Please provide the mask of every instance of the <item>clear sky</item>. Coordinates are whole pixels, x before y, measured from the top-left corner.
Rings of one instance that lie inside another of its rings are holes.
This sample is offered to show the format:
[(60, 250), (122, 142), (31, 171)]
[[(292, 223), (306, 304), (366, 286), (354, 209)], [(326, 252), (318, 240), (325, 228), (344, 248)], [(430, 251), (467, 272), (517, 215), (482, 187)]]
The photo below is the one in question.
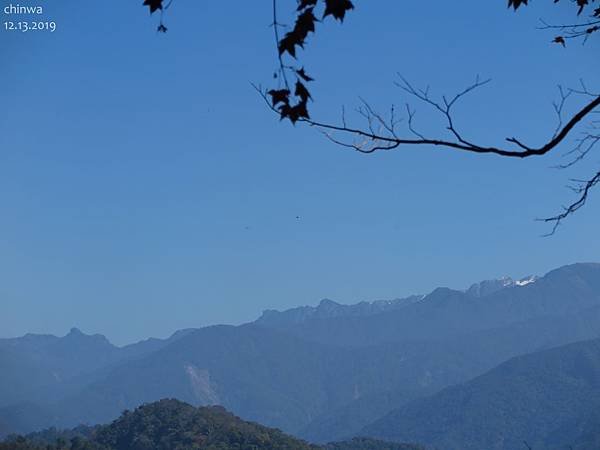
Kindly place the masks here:
[[(30, 332), (64, 334), (74, 325), (89, 333), (103, 333), (118, 345), (151, 336), (165, 336), (180, 328), (253, 320), (264, 309), (313, 304), (326, 297), (343, 303), (394, 298), (443, 286), (462, 289), (474, 281), (505, 275), (520, 277), (579, 261), (600, 261), (600, 191), (550, 239), (539, 237), (549, 229), (533, 219), (554, 213), (573, 196), (565, 187), (569, 178), (590, 176), (600, 164), (598, 153), (568, 172), (549, 168), (561, 161), (560, 152), (548, 158), (519, 161), (436, 149), (414, 148), (366, 156), (330, 144), (314, 130), (277, 121), (250, 86), (251, 82), (270, 84), (276, 65), (269, 2), (175, 1), (166, 18), (168, 34), (156, 34), (156, 17), (150, 18), (141, 1), (23, 0), (19, 3), (44, 5), (44, 16), (58, 22), (56, 33), (0, 33), (0, 92), (0, 336), (15, 336)], [(337, 120), (342, 105), (351, 110), (361, 96), (382, 107), (407, 100), (393, 85), (397, 71), (420, 86), (430, 84), (432, 92), (453, 93), (479, 74), (494, 81), (457, 109), (457, 118), (472, 139), (493, 143), (515, 134), (539, 143), (552, 133), (556, 121), (551, 106), (558, 84), (575, 85), (580, 77), (598, 91), (600, 67), (598, 41), (566, 48), (551, 44), (552, 35), (536, 29), (540, 16), (555, 22), (572, 20), (572, 8), (540, 1), (516, 14), (506, 9), (506, 1), (416, 2), (355, 0), (356, 7), (343, 26), (327, 20), (302, 60), (315, 78), (313, 116)], [(422, 129), (435, 130), (440, 125), (419, 106)], [(281, 0), (282, 9), (294, 7), (294, 2)]]

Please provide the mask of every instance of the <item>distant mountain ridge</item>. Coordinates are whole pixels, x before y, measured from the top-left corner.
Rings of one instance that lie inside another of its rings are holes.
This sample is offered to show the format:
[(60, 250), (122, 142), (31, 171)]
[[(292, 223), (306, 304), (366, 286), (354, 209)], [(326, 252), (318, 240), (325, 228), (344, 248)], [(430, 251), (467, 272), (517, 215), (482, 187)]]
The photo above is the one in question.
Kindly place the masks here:
[(515, 280), (507, 275), (500, 278), (485, 280), (472, 284), (469, 288), (459, 291), (448, 288), (437, 288), (429, 294), (416, 294), (401, 298), (388, 300), (363, 301), (353, 304), (342, 304), (329, 299), (322, 299), (317, 306), (301, 306), (281, 311), (273, 309), (264, 310), (262, 314), (255, 322), (261, 324), (268, 325), (272, 323), (282, 323), (299, 324), (312, 319), (324, 319), (342, 317), (368, 316), (400, 309), (423, 300), (440, 289), (450, 292), (464, 292), (467, 296), (478, 297), (485, 297), (506, 288), (521, 287), (534, 283), (541, 278), (536, 275), (531, 275)]
[[(417, 294), (406, 297), (390, 300), (362, 301), (354, 304), (342, 304), (329, 299), (322, 299), (317, 306), (301, 306), (281, 311), (273, 309), (264, 310), (262, 314), (255, 322), (259, 324), (282, 323), (299, 324), (312, 319), (324, 319), (340, 317), (363, 317), (400, 309), (425, 299), (428, 295)], [(498, 279), (486, 280), (473, 284), (462, 292), (474, 297), (483, 297), (494, 293), (504, 288), (525, 286), (538, 280), (539, 276), (528, 276), (514, 281), (511, 277), (503, 277)]]
[(311, 319), (325, 319), (339, 317), (363, 317), (377, 314), (392, 310), (400, 309), (410, 304), (415, 303), (423, 299), (424, 295), (415, 295), (404, 298), (391, 300), (381, 300), (370, 302), (365, 301), (355, 304), (341, 304), (329, 299), (323, 299), (316, 307), (310, 306), (303, 306), (283, 311), (271, 310), (265, 310), (255, 323), (260, 324), (267, 325), (273, 321), (280, 323), (285, 322), (293, 324), (300, 324)]
[[(553, 270), (534, 282), (510, 283), (500, 289), (494, 289), (482, 297), (480, 288), (471, 288), (465, 292), (439, 287), (417, 301), (400, 302), (380, 313), (363, 315), (337, 313), (341, 311), (358, 311), (355, 307), (326, 303), (327, 308), (297, 309), (264, 315), (255, 323), (290, 333), (306, 340), (344, 346), (366, 346), (389, 342), (443, 339), (465, 333), (505, 326), (518, 322), (545, 315), (566, 314), (600, 304), (600, 263), (580, 263)], [(333, 308), (336, 314), (316, 314), (319, 310), (328, 311)], [(473, 295), (478, 289), (480, 295)]]
[(498, 279), (486, 280), (471, 285), (465, 292), (469, 295), (476, 297), (484, 297), (505, 288), (514, 287), (520, 287), (528, 285), (537, 281), (540, 278), (537, 276), (528, 276), (515, 281), (510, 277), (503, 277)]
[(2, 369), (0, 373), (0, 408), (9, 404), (23, 401), (38, 400), (45, 395), (40, 391), (52, 389), (67, 392), (94, 373), (125, 361), (137, 358), (153, 352), (186, 335), (191, 330), (180, 330), (167, 339), (158, 339), (152, 338), (122, 347), (118, 347), (110, 343), (107, 338), (100, 334), (88, 335), (83, 333), (77, 328), (73, 328), (63, 337), (48, 335), (27, 334), (19, 338), (0, 339), (0, 362)]

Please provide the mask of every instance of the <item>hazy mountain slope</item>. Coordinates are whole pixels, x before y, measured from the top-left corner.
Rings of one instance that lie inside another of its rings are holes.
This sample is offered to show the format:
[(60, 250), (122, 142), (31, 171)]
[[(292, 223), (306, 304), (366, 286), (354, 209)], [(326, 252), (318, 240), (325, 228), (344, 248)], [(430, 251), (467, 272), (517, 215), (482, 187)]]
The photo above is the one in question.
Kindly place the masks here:
[[(483, 373), (512, 357), (600, 336), (600, 306), (564, 316), (546, 316), (521, 322), (505, 327), (462, 335), (442, 341), (422, 342), (415, 352), (419, 354), (423, 373), (429, 373), (432, 379), (441, 380), (445, 379), (444, 374), (459, 373), (464, 376), (463, 381)], [(340, 407), (326, 412), (315, 419), (298, 433), (301, 437), (317, 442), (342, 439), (357, 434), (364, 426), (416, 397), (414, 392), (407, 390), (407, 385), (402, 383), (389, 390), (378, 391), (364, 396)], [(411, 365), (417, 360), (413, 358)]]
[(0, 364), (3, 368), (0, 372), (0, 406), (4, 406), (13, 402), (31, 399), (32, 391), (41, 386), (54, 385), (58, 386), (64, 381), (84, 373), (93, 371), (118, 360), (119, 356), (119, 349), (111, 344), (101, 335), (88, 336), (73, 328), (71, 332), (62, 338), (46, 335), (27, 335), (21, 338), (7, 339), (0, 339)]
[(567, 441), (564, 437), (569, 435), (562, 432), (555, 433), (546, 440), (549, 441), (562, 442), (564, 447), (569, 447), (569, 450), (579, 450), (596, 449), (600, 448), (600, 409), (597, 409), (578, 421), (575, 425), (578, 431), (578, 436), (572, 443)]
[[(239, 414), (241, 409), (247, 413), (244, 417), (250, 417), (263, 423), (269, 423), (278, 418), (284, 428), (310, 413), (311, 406), (307, 406), (307, 401), (312, 401), (314, 407), (324, 401), (328, 393), (318, 384), (319, 377), (327, 374), (323, 366), (323, 357), (316, 346), (308, 346), (299, 341), (276, 332), (250, 327), (215, 326), (202, 329), (147, 357), (121, 366), (103, 380), (91, 385), (79, 395), (70, 400), (67, 404), (89, 406), (90, 410), (83, 418), (90, 422), (102, 422), (111, 419), (123, 409), (134, 407), (141, 403), (165, 397), (173, 397), (196, 404), (223, 404)], [(80, 410), (71, 419), (76, 420), (81, 419)], [(298, 404), (303, 399), (305, 410)], [(67, 423), (72, 423), (67, 416)]]
[[(408, 398), (429, 393), (465, 378), (464, 368), (469, 362), (459, 363), (454, 371), (442, 370), (453, 358), (449, 355), (422, 358), (422, 345), (398, 345), (359, 349), (340, 349), (303, 341), (276, 331), (252, 325), (238, 327), (224, 326), (210, 327), (191, 333), (168, 346), (149, 355), (94, 373), (92, 381), (64, 399), (38, 407), (30, 403), (23, 403), (0, 409), (0, 419), (18, 433), (50, 426), (72, 426), (81, 422), (98, 423), (113, 419), (124, 409), (165, 397), (175, 397), (198, 404), (223, 404), (242, 416), (294, 432), (324, 412), (379, 389), (389, 389), (398, 384), (405, 385)], [(432, 376), (430, 371), (440, 375)]]
[[(253, 420), (291, 432), (297, 432), (322, 415), (357, 399), (370, 398), (380, 392), (392, 391), (405, 402), (434, 392), (482, 372), (482, 363), (460, 349), (424, 343), (400, 343), (361, 348), (342, 349), (304, 341), (277, 331), (250, 324), (238, 327), (220, 326), (201, 329), (148, 356), (120, 365), (102, 379), (92, 383), (75, 395), (49, 406), (53, 414), (29, 424), (30, 430), (51, 426), (71, 426), (81, 423), (101, 423), (113, 419), (121, 410), (166, 397), (174, 397), (195, 404), (221, 404), (246, 419)], [(10, 424), (11, 418), (8, 410), (3, 419)], [(23, 423), (19, 422), (19, 430), (23, 431)], [(378, 412), (378, 417), (388, 410)]]
[(513, 356), (569, 342), (600, 335), (600, 306), (576, 314), (538, 318), (501, 328), (457, 336), (446, 340), (383, 344), (369, 347), (342, 348), (307, 342), (284, 333), (251, 324), (239, 327), (221, 326), (199, 330), (148, 356), (119, 366), (103, 379), (88, 386), (78, 394), (58, 405), (59, 424), (72, 426), (83, 420), (88, 423), (104, 422), (113, 418), (122, 410), (165, 397), (174, 397), (196, 404), (221, 404), (245, 419), (253, 420), (321, 442), (344, 438), (393, 409), (417, 398), (432, 394), (447, 386), (464, 381), (480, 374)]
[(86, 335), (74, 327), (65, 337), (29, 334), (19, 338), (0, 339), (0, 408), (15, 403), (37, 402), (55, 399), (74, 391), (102, 375), (102, 370), (108, 370), (116, 364), (151, 353), (184, 336), (189, 331), (183, 330), (166, 339), (150, 339), (123, 347), (114, 346), (102, 335)]
[[(82, 420), (89, 423), (103, 422), (114, 418), (121, 410), (164, 397), (174, 397), (195, 404), (221, 404), (245, 418), (289, 431), (297, 431), (323, 412), (380, 389), (389, 389), (400, 384), (404, 385), (409, 396), (425, 395), (464, 378), (463, 369), (469, 362), (456, 362), (457, 370), (443, 370), (456, 358), (450, 354), (423, 358), (421, 345), (399, 345), (360, 349), (341, 349), (303, 341), (280, 332), (252, 325), (238, 327), (218, 326), (199, 330), (144, 358), (124, 364), (114, 370), (104, 379), (89, 386), (80, 393), (55, 406), (60, 413), (59, 425), (73, 425)], [(442, 375), (430, 375), (432, 371)]]
[(58, 423), (58, 418), (52, 409), (38, 403), (26, 402), (22, 402), (17, 404), (13, 404), (6, 407), (0, 408), (0, 439), (12, 434), (25, 434), (35, 430), (39, 430), (45, 428), (50, 424)]
[(511, 359), (476, 379), (444, 390), (428, 398), (417, 400), (368, 426), (362, 431), (366, 435), (400, 441), (416, 441), (439, 448), (467, 450), (471, 449), (510, 450), (523, 449), (523, 442), (527, 441), (534, 448), (554, 449), (573, 444), (582, 445), (599, 435), (595, 427), (600, 409), (600, 339), (572, 344)]

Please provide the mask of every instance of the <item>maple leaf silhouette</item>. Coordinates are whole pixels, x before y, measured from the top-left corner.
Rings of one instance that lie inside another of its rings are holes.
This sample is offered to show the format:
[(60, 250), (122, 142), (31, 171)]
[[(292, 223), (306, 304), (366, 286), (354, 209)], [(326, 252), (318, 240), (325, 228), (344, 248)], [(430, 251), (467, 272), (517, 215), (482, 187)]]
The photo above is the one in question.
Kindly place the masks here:
[(162, 0), (144, 0), (143, 6), (149, 6), (150, 12), (151, 14), (155, 12), (157, 10), (162, 10)]
[(282, 120), (286, 118), (289, 118), (294, 122), (290, 117), (290, 112), (292, 108), (288, 103), (284, 104), (279, 107), (280, 115), (280, 120)]
[(317, 2), (317, 0), (299, 0), (297, 10), (300, 11), (308, 7), (312, 7), (316, 6)]
[(331, 15), (336, 19), (340, 20), (342, 23), (344, 18), (347, 11), (352, 9), (355, 7), (350, 0), (325, 0), (326, 5), (324, 14), (323, 18), (328, 17), (326, 16)]
[(302, 69), (296, 70), (297, 75), (305, 81), (307, 82), (314, 81), (313, 77), (312, 79), (308, 74), (306, 74), (304, 67), (300, 68)]
[(585, 31), (587, 34), (591, 34), (592, 33), (600, 30), (600, 26), (597, 26), (597, 25), (586, 29)]
[(295, 95), (299, 97), (301, 101), (306, 103), (311, 96), (309, 92), (302, 82), (301, 84), (299, 80), (296, 82), (295, 89)]
[(315, 23), (317, 20), (313, 13), (313, 8), (309, 8), (300, 14), (297, 19), (295, 24), (294, 31), (299, 40), (304, 41), (309, 33), (315, 31)]
[(305, 101), (300, 101), (299, 103), (293, 106), (286, 104), (282, 105), (279, 109), (280, 113), (280, 119), (282, 120), (286, 118), (290, 120), (294, 125), (299, 119), (304, 118), (308, 119), (310, 118), (308, 113), (307, 106)]
[(513, 7), (515, 11), (522, 5), (526, 5), (528, 4), (528, 0), (509, 0), (508, 2), (508, 6), (509, 8)]
[(296, 51), (295, 49), (296, 45), (303, 47), (303, 42), (293, 31), (288, 33), (280, 40), (278, 47), (280, 56), (287, 51), (292, 57), (296, 58)]
[(578, 13), (577, 13), (579, 16), (585, 7), (589, 3), (588, 0), (577, 0), (577, 4), (579, 7)]
[(292, 108), (292, 113), (296, 115), (297, 119), (301, 118), (310, 119), (309, 114), (307, 109), (307, 105), (305, 101), (302, 101), (296, 105)]
[(266, 93), (271, 96), (272, 101), (272, 105), (275, 107), (277, 104), (282, 103), (286, 105), (290, 104), (289, 103), (289, 99), (290, 91), (287, 89), (282, 89), (278, 90), (271, 90)]

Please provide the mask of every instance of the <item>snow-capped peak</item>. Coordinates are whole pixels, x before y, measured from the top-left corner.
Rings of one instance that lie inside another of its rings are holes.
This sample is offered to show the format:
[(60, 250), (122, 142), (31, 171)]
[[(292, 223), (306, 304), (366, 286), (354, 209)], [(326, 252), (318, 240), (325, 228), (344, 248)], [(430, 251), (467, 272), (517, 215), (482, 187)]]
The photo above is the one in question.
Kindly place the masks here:
[(476, 297), (483, 297), (505, 288), (526, 286), (538, 280), (538, 276), (530, 276), (515, 280), (507, 276), (497, 279), (487, 280), (474, 284), (464, 292)]
[(538, 277), (536, 276), (529, 276), (524, 278), (523, 278), (514, 282), (515, 285), (518, 286), (525, 286), (532, 283), (536, 282), (538, 279)]

